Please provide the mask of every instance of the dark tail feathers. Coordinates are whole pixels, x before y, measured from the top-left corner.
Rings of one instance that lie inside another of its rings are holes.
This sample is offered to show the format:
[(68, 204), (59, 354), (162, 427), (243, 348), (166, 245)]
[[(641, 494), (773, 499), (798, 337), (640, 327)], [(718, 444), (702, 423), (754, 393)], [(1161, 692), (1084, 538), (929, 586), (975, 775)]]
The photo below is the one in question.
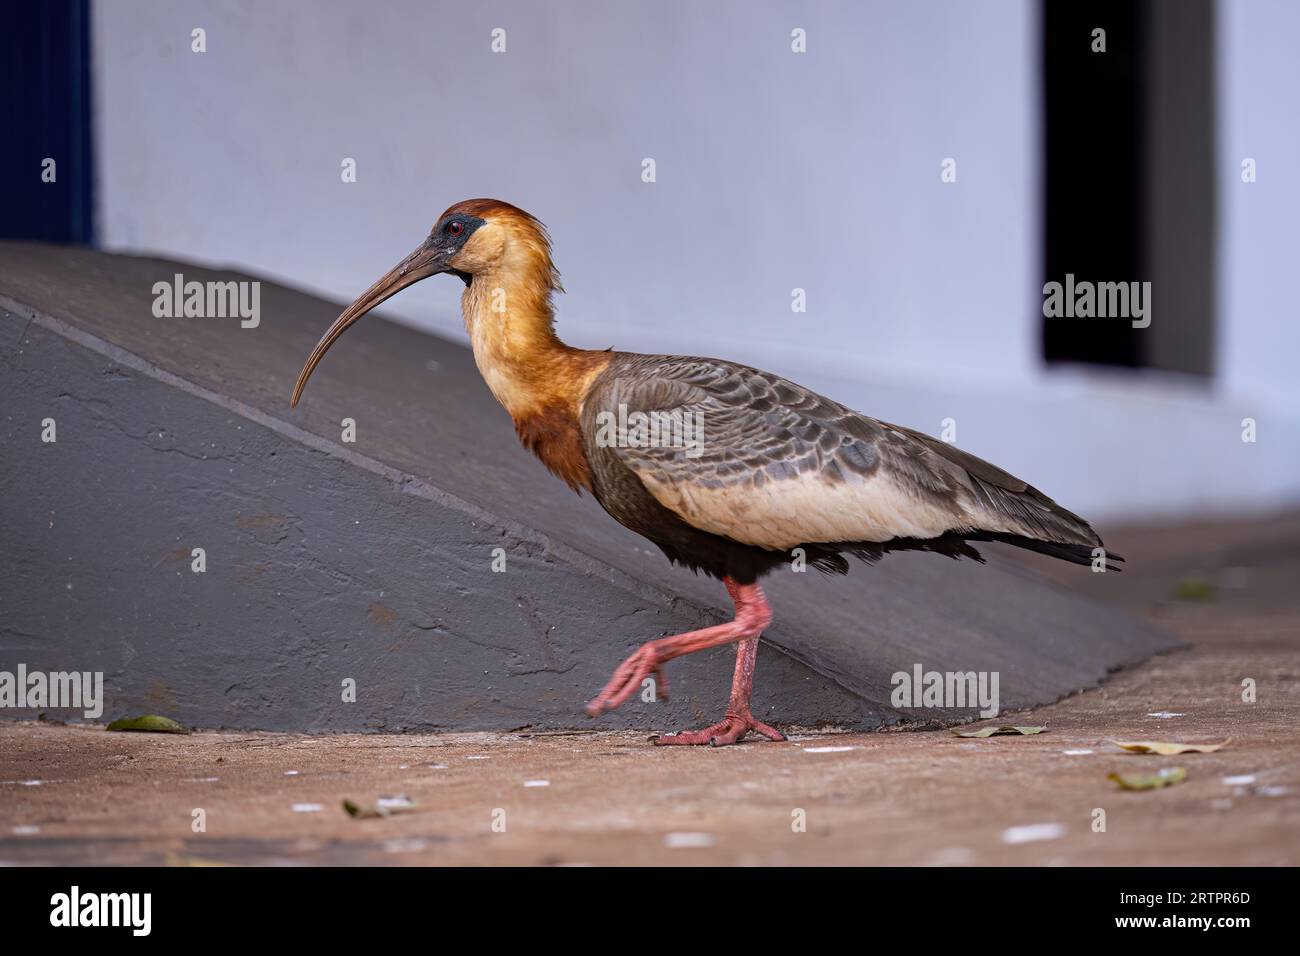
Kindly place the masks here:
[[(1078, 565), (1091, 566), (1094, 562), (1094, 546), (1082, 544), (1051, 542), (1008, 533), (978, 532), (966, 536), (968, 540), (991, 541), (1005, 543), (1053, 557)], [(1125, 558), (1102, 548), (1106, 562), (1105, 566), (1107, 571), (1123, 571), (1110, 562), (1124, 562)]]
[[(1008, 544), (1083, 566), (1094, 564), (1093, 545), (1045, 541), (1016, 534), (997, 532), (973, 531), (965, 533), (950, 533), (934, 538), (897, 538), (887, 542), (851, 542), (834, 545), (810, 546), (809, 562), (819, 570), (831, 574), (846, 574), (849, 566), (839, 552), (846, 552), (869, 564), (873, 564), (882, 559), (885, 554), (897, 551), (927, 551), (943, 554), (954, 559), (968, 558), (984, 564), (984, 558), (970, 542), (994, 542)], [(1122, 571), (1113, 562), (1124, 562), (1124, 557), (1105, 551), (1106, 571)]]

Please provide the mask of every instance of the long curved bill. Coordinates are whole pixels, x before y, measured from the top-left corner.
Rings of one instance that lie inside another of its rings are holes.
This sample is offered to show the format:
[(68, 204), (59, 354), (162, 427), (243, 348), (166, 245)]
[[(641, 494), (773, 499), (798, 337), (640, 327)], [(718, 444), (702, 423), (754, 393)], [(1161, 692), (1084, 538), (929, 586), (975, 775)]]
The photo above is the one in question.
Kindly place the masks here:
[(331, 346), (350, 326), (367, 313), (398, 292), (430, 276), (447, 270), (439, 258), (439, 251), (427, 240), (361, 295), (338, 317), (321, 338), (308, 358), (295, 384), (291, 399), (291, 407), (296, 407), (309, 377)]

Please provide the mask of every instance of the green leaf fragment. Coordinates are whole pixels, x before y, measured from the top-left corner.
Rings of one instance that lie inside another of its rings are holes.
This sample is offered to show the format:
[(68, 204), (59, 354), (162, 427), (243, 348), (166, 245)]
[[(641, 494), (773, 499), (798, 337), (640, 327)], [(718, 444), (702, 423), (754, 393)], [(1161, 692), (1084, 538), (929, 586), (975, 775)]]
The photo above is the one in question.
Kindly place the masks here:
[(122, 718), (115, 720), (108, 725), (107, 730), (117, 732), (142, 732), (184, 734), (190, 734), (189, 730), (171, 718), (154, 715), (145, 715), (131, 718)]
[(1206, 580), (1197, 578), (1191, 578), (1181, 581), (1176, 588), (1175, 593), (1176, 599), (1190, 601), (1208, 601), (1213, 599), (1215, 595), (1214, 586)]

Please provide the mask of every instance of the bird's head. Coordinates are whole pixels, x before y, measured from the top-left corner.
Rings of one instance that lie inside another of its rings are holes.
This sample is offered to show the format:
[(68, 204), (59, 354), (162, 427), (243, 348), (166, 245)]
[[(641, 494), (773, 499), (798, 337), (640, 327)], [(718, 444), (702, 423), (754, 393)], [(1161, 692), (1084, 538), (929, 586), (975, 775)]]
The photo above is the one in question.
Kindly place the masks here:
[(332, 344), (357, 320), (396, 293), (428, 277), (446, 272), (458, 276), (469, 287), (479, 277), (493, 277), (496, 283), (519, 289), (549, 316), (551, 292), (560, 289), (558, 274), (551, 263), (549, 237), (542, 223), (523, 210), (501, 200), (475, 199), (454, 204), (439, 217), (426, 239), (417, 248), (353, 302), (325, 332), (306, 361), (293, 390), (291, 404), (296, 407), (308, 379)]

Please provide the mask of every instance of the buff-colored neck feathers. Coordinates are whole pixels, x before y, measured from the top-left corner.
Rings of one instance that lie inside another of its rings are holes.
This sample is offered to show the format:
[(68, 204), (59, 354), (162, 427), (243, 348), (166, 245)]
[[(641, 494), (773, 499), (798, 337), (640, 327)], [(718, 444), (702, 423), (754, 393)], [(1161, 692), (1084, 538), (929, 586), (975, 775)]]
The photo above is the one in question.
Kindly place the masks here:
[(609, 363), (612, 353), (575, 349), (563, 343), (554, 332), (553, 293), (563, 290), (551, 258), (549, 237), (541, 224), (526, 213), (501, 203), (491, 208), (468, 208), (474, 201), (450, 209), (485, 219), (452, 263), (472, 278), (462, 297), (462, 311), (478, 368), (492, 393), (513, 417), (519, 437), (548, 467), (572, 487), (590, 487), (590, 477), (578, 427), (578, 413), (591, 382)]

